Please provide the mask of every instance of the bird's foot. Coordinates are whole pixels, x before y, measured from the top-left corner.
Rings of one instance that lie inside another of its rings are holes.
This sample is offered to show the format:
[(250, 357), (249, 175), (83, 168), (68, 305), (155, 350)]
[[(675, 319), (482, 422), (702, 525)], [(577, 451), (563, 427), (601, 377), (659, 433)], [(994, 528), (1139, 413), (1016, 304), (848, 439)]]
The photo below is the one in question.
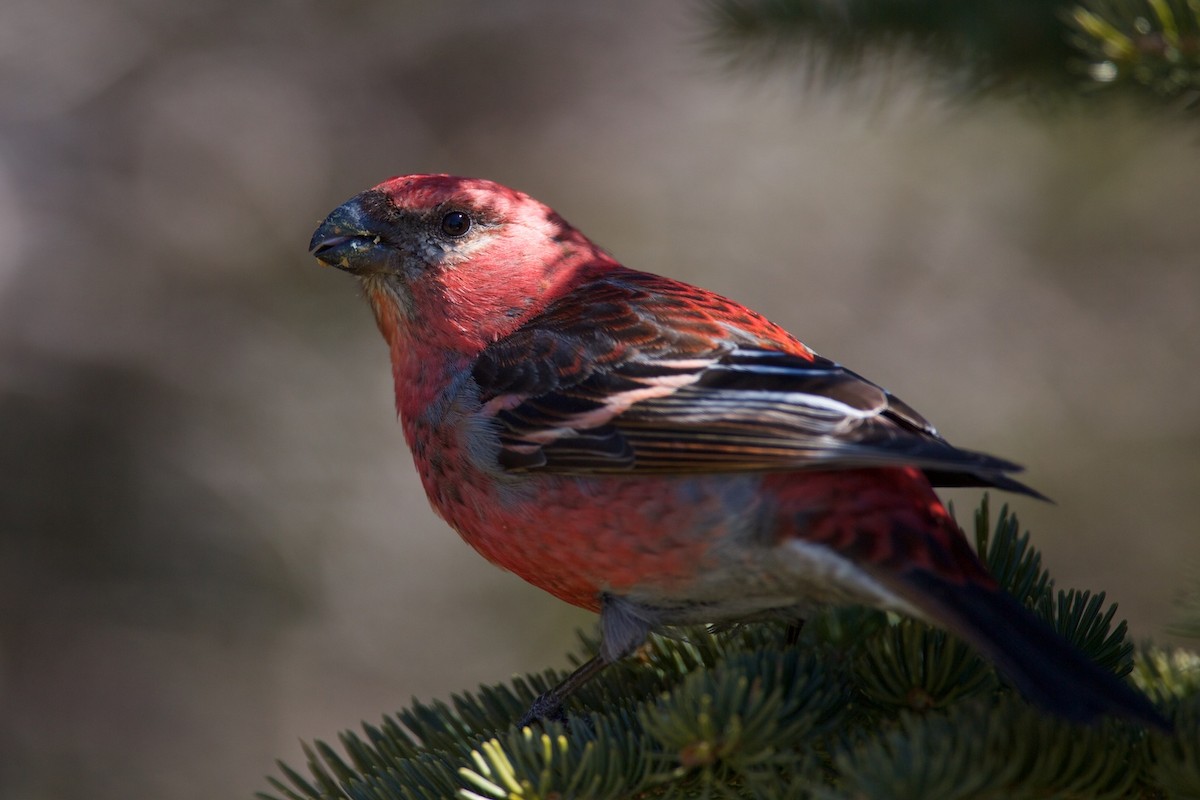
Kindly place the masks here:
[(565, 725), (567, 720), (563, 700), (554, 689), (544, 693), (534, 700), (530, 707), (517, 723), (519, 728), (530, 727), (536, 724), (541, 725), (546, 722), (557, 722)]

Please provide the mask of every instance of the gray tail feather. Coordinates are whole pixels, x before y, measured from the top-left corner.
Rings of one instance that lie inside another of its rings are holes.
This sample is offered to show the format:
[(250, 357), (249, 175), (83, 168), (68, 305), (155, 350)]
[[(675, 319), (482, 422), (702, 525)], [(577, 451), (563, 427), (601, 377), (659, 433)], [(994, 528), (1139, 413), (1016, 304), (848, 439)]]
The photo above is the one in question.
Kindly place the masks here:
[(932, 486), (949, 488), (960, 487), (993, 487), (1005, 491), (1028, 496), (1053, 504), (1053, 500), (1023, 483), (1001, 472), (973, 472), (927, 469), (923, 471)]
[(1116, 715), (1169, 732), (1171, 725), (1146, 697), (1095, 663), (1002, 589), (972, 584), (956, 584), (927, 571), (907, 573), (904, 582), (918, 591), (908, 599), (930, 611), (933, 618), (978, 648), (1029, 701), (1058, 716), (1076, 722), (1089, 723), (1104, 715)]

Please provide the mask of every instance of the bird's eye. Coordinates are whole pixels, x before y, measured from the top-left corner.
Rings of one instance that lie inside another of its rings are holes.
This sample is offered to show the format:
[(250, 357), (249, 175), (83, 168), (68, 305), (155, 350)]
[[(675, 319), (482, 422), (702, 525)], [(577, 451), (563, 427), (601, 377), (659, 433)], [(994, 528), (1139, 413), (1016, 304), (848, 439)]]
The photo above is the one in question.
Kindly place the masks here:
[(468, 214), (460, 211), (450, 211), (443, 216), (441, 223), (441, 229), (444, 234), (453, 237), (459, 237), (467, 233), (471, 226), (471, 219)]

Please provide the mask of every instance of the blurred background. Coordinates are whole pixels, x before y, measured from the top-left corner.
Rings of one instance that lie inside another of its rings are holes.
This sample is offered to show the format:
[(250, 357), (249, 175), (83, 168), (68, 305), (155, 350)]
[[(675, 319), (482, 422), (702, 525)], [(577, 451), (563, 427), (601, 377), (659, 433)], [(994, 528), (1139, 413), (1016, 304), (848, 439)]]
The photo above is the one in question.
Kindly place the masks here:
[[(393, 414), (386, 351), (351, 278), (318, 266), (305, 249), (317, 221), (347, 197), (396, 173), (441, 171), (490, 177), (542, 198), (629, 265), (699, 283), (747, 303), (922, 410), (955, 443), (1016, 459), (1057, 505), (1012, 501), (1061, 586), (1107, 589), (1137, 638), (1169, 642), (1178, 596), (1200, 583), (1195, 497), (1200, 486), (1200, 163), (1196, 128), (1130, 106), (1091, 111), (947, 100), (901, 58), (831, 88), (808, 80), (801, 65), (735, 71), (706, 44), (708, 19), (700, 2), (225, 2), (10, 0), (0, 14), (0, 620), (0, 797), (13, 798), (245, 797), (262, 787), (276, 757), (300, 762), (300, 745), (409, 704), (565, 662), (588, 618), (485, 564), (429, 512)], [(977, 505), (980, 492), (953, 492), (961, 519)]]

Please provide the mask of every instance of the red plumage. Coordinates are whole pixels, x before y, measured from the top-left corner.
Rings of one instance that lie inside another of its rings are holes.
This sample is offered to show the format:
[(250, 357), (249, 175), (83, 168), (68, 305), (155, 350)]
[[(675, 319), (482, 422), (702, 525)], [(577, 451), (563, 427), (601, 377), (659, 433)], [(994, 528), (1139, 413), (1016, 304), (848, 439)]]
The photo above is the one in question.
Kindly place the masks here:
[(1162, 718), (1145, 699), (1093, 664), (997, 588), (936, 496), (933, 485), (988, 486), (1039, 496), (1010, 476), (1020, 468), (1004, 459), (953, 447), (917, 412), (877, 385), (815, 353), (771, 321), (731, 300), (685, 283), (624, 268), (546, 206), (519, 192), (484, 180), (418, 175), (392, 179), (351, 199), (332, 213), (315, 233), (310, 248), (319, 259), (360, 277), (391, 353), (398, 411), (424, 487), (436, 511), (487, 559), (570, 603), (601, 612), (602, 654), (532, 710), (531, 716), (557, 712), (564, 694), (599, 668), (634, 649), (650, 630), (677, 624), (734, 622), (772, 616), (797, 619), (818, 603), (861, 603), (911, 614), (948, 628), (978, 646), (1033, 700), (1070, 719), (1088, 720), (1109, 712), (1163, 726)]

